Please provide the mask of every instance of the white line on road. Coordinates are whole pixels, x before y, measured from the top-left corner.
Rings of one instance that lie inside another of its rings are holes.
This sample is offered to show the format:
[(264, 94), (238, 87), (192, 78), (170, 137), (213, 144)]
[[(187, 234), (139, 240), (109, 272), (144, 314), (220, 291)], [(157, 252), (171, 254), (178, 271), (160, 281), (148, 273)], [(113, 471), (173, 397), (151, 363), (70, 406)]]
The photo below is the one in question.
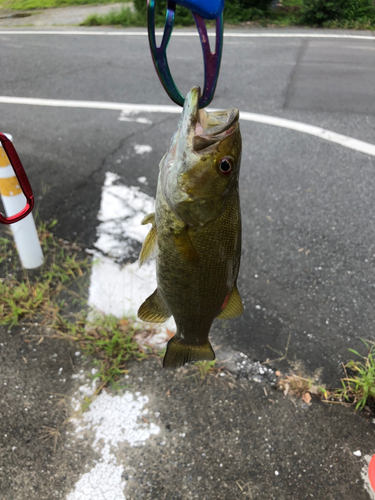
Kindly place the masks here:
[[(329, 34), (331, 33), (258, 33), (249, 33), (225, 32), (223, 37), (246, 38), (301, 38), (330, 39), (354, 39), (375, 41), (375, 36), (369, 35)], [(0, 30), (0, 35), (71, 35), (110, 36), (147, 36), (147, 31), (92, 31), (88, 30), (82, 31), (77, 31), (41, 30), (11, 30), (6, 31)], [(173, 36), (176, 37), (198, 37), (198, 32), (174, 31)], [(158, 32), (155, 34), (161, 36), (164, 32)]]
[[(181, 108), (177, 106), (167, 105), (140, 104), (118, 103), (95, 101), (87, 101), (65, 100), (30, 98), (0, 96), (0, 103), (11, 104), (16, 104), (58, 107), (95, 109), (108, 110), (118, 110), (127, 113), (138, 113), (142, 112), (155, 113), (166, 113), (181, 114)], [(353, 150), (373, 156), (375, 156), (375, 145), (319, 127), (300, 122), (268, 115), (246, 112), (241, 112), (240, 116), (242, 120), (265, 124), (284, 128), (308, 134), (340, 145)], [(215, 109), (210, 108), (212, 112)]]

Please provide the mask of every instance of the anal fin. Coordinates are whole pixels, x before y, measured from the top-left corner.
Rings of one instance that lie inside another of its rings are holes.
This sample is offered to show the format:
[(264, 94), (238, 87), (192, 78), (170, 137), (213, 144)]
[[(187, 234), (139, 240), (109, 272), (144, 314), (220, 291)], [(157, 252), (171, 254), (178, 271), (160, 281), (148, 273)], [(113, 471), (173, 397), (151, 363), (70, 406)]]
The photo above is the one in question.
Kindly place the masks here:
[(148, 297), (141, 305), (138, 310), (138, 318), (144, 321), (156, 323), (162, 323), (166, 321), (171, 315), (159, 294), (157, 288), (153, 294)]
[(225, 306), (221, 312), (217, 317), (219, 319), (227, 319), (234, 318), (240, 316), (243, 312), (243, 307), (242, 300), (238, 291), (237, 285), (235, 284), (227, 302)]

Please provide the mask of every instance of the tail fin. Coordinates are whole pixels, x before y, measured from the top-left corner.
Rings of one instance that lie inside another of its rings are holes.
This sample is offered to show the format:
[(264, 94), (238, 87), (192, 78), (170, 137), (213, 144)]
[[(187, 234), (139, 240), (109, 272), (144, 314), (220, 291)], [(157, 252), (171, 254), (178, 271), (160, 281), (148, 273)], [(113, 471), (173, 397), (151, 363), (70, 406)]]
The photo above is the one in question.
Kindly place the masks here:
[(163, 368), (179, 368), (189, 361), (210, 360), (215, 360), (215, 354), (209, 341), (202, 345), (196, 345), (188, 344), (175, 336), (168, 342), (167, 349), (163, 362)]

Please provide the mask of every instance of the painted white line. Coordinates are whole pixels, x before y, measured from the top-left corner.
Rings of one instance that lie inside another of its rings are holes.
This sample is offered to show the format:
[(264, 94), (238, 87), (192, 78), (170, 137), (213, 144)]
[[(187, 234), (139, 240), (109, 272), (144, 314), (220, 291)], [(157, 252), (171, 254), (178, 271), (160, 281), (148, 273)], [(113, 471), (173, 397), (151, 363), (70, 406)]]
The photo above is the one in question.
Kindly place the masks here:
[[(349, 39), (370, 40), (375, 41), (375, 37), (371, 35), (359, 35), (320, 33), (249, 33), (225, 32), (223, 37), (242, 38), (304, 38), (327, 39)], [(16, 31), (18, 30), (6, 31), (0, 30), (0, 35), (61, 35), (65, 36), (69, 35), (86, 36), (146, 36), (148, 35), (147, 31), (92, 31), (88, 30), (82, 31), (77, 31), (37, 30), (24, 30)], [(176, 37), (198, 37), (198, 32), (174, 31), (173, 36)], [(162, 36), (163, 32), (156, 32), (156, 35)], [(211, 35), (215, 35), (213, 31)]]
[(240, 115), (241, 120), (246, 120), (276, 126), (293, 130), (311, 135), (340, 145), (375, 157), (375, 145), (344, 135), (319, 127), (291, 120), (265, 115), (246, 112), (241, 112)]
[(0, 96), (0, 103), (13, 104), (18, 104), (44, 106), (59, 107), (96, 109), (124, 111), (126, 113), (137, 113), (141, 112), (160, 113), (170, 113), (181, 114), (181, 108), (174, 105), (133, 104), (109, 102), (93, 101), (62, 100), (52, 99), (28, 98), (16, 97)]
[[(319, 127), (300, 122), (268, 115), (246, 112), (241, 112), (240, 116), (242, 120), (270, 125), (285, 128), (299, 132), (305, 133), (368, 155), (375, 156), (375, 145)], [(141, 104), (117, 103), (94, 101), (78, 101), (47, 99), (28, 98), (0, 96), (0, 103), (58, 107), (96, 109), (107, 110), (117, 110), (122, 112), (122, 114), (146, 112), (151, 113), (166, 113), (181, 114), (181, 108), (177, 106), (167, 105)], [(213, 111), (214, 107), (209, 109)]]
[[(138, 308), (143, 301), (157, 289), (155, 260), (147, 262), (140, 269), (138, 262), (129, 262), (123, 265), (118, 264), (115, 260), (124, 261), (134, 253), (132, 242), (143, 243), (150, 229), (150, 225), (142, 225), (141, 222), (145, 215), (155, 211), (155, 199), (142, 192), (139, 187), (120, 185), (118, 175), (107, 171), (102, 191), (100, 209), (98, 216), (100, 223), (97, 229), (97, 240), (94, 245), (95, 250), (89, 252), (94, 254), (94, 263), (91, 275), (88, 301), (90, 306), (106, 314), (111, 314), (120, 317), (136, 317)], [(175, 324), (172, 317), (163, 325), (151, 325), (142, 323), (144, 332), (143, 338), (138, 339), (140, 344), (150, 344), (164, 348), (169, 338), (167, 330), (175, 331)], [(142, 178), (143, 182), (147, 182), (147, 178)]]

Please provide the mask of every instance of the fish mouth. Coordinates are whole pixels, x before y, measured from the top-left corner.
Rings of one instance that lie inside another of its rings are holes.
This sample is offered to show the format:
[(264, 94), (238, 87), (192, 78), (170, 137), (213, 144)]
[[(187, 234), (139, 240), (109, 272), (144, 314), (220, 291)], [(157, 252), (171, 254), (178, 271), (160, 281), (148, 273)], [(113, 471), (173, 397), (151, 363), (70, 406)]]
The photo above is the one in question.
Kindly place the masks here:
[(186, 138), (188, 143), (183, 145), (188, 147), (195, 152), (200, 152), (219, 142), (226, 136), (234, 132), (238, 126), (239, 112), (237, 109), (233, 108), (226, 110), (219, 110), (207, 112), (205, 109), (199, 109), (200, 87), (193, 87), (186, 97), (183, 112), (181, 117), (179, 138)]

